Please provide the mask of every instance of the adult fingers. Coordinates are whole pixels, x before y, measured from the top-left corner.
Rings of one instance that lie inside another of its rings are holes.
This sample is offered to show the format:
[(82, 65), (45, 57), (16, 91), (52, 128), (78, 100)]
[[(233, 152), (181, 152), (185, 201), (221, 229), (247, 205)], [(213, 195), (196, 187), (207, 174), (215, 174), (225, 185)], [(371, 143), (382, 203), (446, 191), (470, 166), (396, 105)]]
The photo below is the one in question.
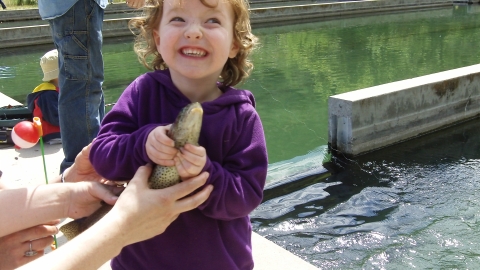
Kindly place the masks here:
[(0, 253), (0, 269), (4, 269), (7, 270), (11, 269), (15, 269), (30, 262), (35, 260), (44, 255), (44, 251), (42, 250), (36, 254), (32, 256), (27, 257), (24, 252), (28, 251), (28, 249), (24, 251), (19, 249), (15, 249), (17, 250), (7, 250), (7, 253)]
[(134, 176), (127, 186), (127, 190), (130, 185), (138, 186), (144, 188), (148, 188), (148, 182), (147, 182), (152, 170), (152, 166), (151, 164), (147, 164), (147, 165), (139, 167)]
[(112, 186), (107, 186), (96, 182), (92, 182), (92, 187), (91, 192), (92, 196), (104, 201), (108, 204), (112, 205), (117, 201), (118, 197), (119, 196), (115, 195), (111, 187)]
[(191, 196), (185, 197), (185, 198), (178, 201), (177, 204), (178, 210), (181, 212), (185, 212), (196, 208), (207, 200), (213, 190), (213, 186), (212, 185), (208, 185), (199, 192)]
[[(102, 182), (103, 187), (107, 189), (114, 195), (118, 196), (124, 191), (125, 187), (125, 183), (119, 183), (111, 182), (107, 184), (103, 183)], [(113, 197), (111, 198), (115, 200), (114, 201), (113, 203), (115, 203), (118, 198)], [(112, 204), (107, 201), (106, 201), (107, 203)]]
[(29, 250), (30, 246), (30, 241), (31, 243), (33, 252), (34, 251), (40, 252), (42, 251), (51, 245), (54, 241), (54, 240), (53, 236), (49, 235), (49, 236), (25, 242), (23, 246), (24, 246), (25, 251)]
[(81, 152), (77, 155), (77, 157), (88, 158), (89, 156), (92, 145), (93, 141), (88, 145), (82, 148)]
[(46, 237), (57, 234), (59, 229), (55, 226), (51, 225), (38, 225), (33, 227), (25, 229), (14, 234), (18, 237), (18, 242), (24, 242), (36, 239), (38, 239)]
[[(28, 263), (44, 255), (44, 251), (45, 247), (44, 248), (40, 248), (40, 246), (36, 247), (33, 246), (33, 241), (32, 244), (31, 250), (37, 252), (33, 255), (27, 257), (25, 253), (30, 250), (30, 241), (29, 241), (22, 243), (20, 247), (14, 251), (12, 251), (12, 256), (15, 260), (14, 264), (16, 264), (16, 268), (20, 266)], [(51, 243), (53, 238), (52, 238), (50, 239), (49, 240), (49, 244), (47, 244), (47, 247)]]
[[(44, 254), (44, 249), (48, 247), (53, 242), (53, 238), (51, 235), (59, 232), (55, 226), (47, 225), (38, 225), (0, 238), (0, 269), (13, 269), (30, 262), (40, 257)], [(30, 251), (30, 242), (32, 245), (32, 251), (38, 252), (32, 256), (25, 256), (25, 252)]]
[(55, 219), (57, 220), (54, 220), (47, 222), (44, 224), (42, 225), (56, 225), (60, 223), (62, 221), (59, 219)]
[(168, 190), (168, 192), (172, 194), (172, 196), (178, 199), (182, 198), (188, 195), (205, 184), (209, 176), (209, 172), (203, 172), (197, 176), (170, 187), (169, 187), (164, 190)]

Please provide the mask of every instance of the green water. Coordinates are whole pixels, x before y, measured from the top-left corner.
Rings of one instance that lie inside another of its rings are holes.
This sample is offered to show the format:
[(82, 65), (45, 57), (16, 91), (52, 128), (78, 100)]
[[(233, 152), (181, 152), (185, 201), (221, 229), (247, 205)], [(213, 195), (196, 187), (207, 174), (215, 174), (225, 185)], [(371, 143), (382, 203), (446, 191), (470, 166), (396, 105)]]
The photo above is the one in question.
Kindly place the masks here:
[(251, 215), (253, 230), (322, 269), (480, 269), (480, 201), (479, 197), (480, 187), (480, 118), (449, 129), (362, 156), (353, 162), (343, 163), (343, 171), (326, 177), (322, 175), (310, 176), (281, 187), (265, 190), (265, 200)]
[[(480, 30), (480, 12), (478, 7), (469, 13), (465, 6), (456, 10), (451, 8), (435, 10), (364, 17), (259, 29), (254, 29), (254, 33), (260, 37), (261, 46), (252, 57), (255, 67), (252, 77), (241, 87), (252, 90), (258, 103), (258, 109), (265, 126), (270, 163), (276, 162), (302, 155), (321, 145), (326, 145), (328, 123), (327, 104), (328, 96), (390, 82), (480, 63)], [(42, 54), (53, 46), (38, 46), (25, 48), (0, 50), (0, 91), (24, 103), (26, 95), (40, 82), (41, 72), (38, 61)], [(104, 89), (107, 103), (114, 103), (126, 86), (140, 74), (146, 71), (137, 61), (133, 52), (130, 39), (107, 39), (104, 46), (105, 74)]]
[[(449, 152), (436, 152), (444, 140), (428, 141), (417, 148), (393, 147), (374, 156), (368, 156), (347, 167), (344, 173), (326, 178), (308, 178), (302, 188), (266, 194), (268, 198), (252, 215), (254, 230), (319, 267), (403, 269), (407, 267), (432, 268), (480, 268), (480, 253), (474, 249), (480, 245), (479, 213), (480, 205), (474, 194), (479, 190), (480, 144), (470, 139), (460, 140), (457, 146), (469, 153), (461, 152), (452, 157)], [(256, 69), (242, 88), (250, 89), (256, 97), (257, 107), (264, 125), (271, 164), (300, 157), (327, 144), (328, 115), (327, 104), (329, 96), (372, 86), (480, 63), (480, 5), (322, 21), (283, 26), (253, 29), (262, 44), (252, 57)], [(53, 46), (37, 46), (25, 48), (0, 50), (0, 92), (24, 102), (27, 94), (40, 82), (41, 74), (37, 59)], [(107, 103), (113, 103), (129, 83), (146, 70), (136, 60), (130, 39), (107, 39), (104, 46), (105, 72), (104, 90)], [(469, 129), (452, 137), (478, 136)], [(310, 162), (321, 164), (322, 159), (314, 159)], [(478, 121), (473, 130), (479, 130)]]

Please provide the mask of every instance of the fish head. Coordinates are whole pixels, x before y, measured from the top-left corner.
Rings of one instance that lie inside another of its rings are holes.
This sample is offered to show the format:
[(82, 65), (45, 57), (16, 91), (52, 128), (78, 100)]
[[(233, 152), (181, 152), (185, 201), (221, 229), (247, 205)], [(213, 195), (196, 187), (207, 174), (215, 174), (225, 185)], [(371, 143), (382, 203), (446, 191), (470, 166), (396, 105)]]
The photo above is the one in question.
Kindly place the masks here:
[(187, 143), (198, 145), (198, 141), (202, 124), (203, 114), (203, 110), (200, 103), (196, 102), (188, 105), (182, 109), (171, 128), (169, 133), (169, 137), (175, 141), (175, 147), (178, 148), (183, 147)]

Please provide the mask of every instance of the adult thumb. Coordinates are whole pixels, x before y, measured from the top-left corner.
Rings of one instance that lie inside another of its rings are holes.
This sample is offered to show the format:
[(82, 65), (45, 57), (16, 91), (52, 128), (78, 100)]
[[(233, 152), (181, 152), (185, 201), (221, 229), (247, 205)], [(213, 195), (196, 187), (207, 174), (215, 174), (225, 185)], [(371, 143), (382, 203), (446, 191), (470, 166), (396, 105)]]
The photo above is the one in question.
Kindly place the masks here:
[(150, 164), (148, 164), (144, 166), (140, 166), (137, 170), (134, 176), (129, 183), (129, 185), (132, 184), (143, 188), (144, 187), (148, 187), (148, 178), (150, 177), (152, 170), (152, 165)]

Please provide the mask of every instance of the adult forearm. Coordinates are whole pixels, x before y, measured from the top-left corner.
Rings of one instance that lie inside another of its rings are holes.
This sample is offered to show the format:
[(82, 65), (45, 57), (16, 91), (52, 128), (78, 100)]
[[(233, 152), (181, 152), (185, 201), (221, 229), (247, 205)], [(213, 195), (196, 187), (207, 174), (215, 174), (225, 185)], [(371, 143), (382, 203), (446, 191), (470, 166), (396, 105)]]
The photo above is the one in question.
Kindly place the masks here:
[(53, 179), (49, 179), (49, 184), (60, 183), (61, 183), (61, 175), (57, 175), (59, 176), (55, 176)]
[(121, 249), (126, 243), (125, 233), (122, 233), (120, 226), (113, 226), (112, 221), (107, 215), (93, 226), (58, 249), (38, 259), (19, 269), (43, 269), (47, 268), (53, 270), (71, 270), (78, 269), (80, 270), (97, 269), (106, 262), (120, 253)]
[(32, 187), (18, 188), (12, 189), (0, 190), (0, 205), (4, 206), (0, 214), (0, 237), (24, 229), (40, 224), (64, 217), (66, 201), (69, 193), (67, 187), (63, 188), (57, 184)]

